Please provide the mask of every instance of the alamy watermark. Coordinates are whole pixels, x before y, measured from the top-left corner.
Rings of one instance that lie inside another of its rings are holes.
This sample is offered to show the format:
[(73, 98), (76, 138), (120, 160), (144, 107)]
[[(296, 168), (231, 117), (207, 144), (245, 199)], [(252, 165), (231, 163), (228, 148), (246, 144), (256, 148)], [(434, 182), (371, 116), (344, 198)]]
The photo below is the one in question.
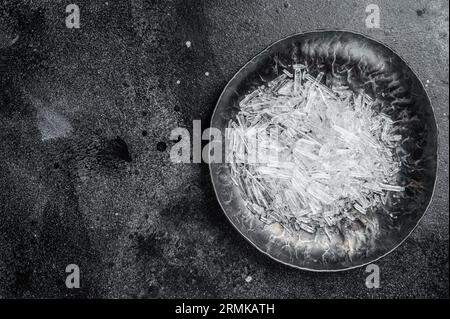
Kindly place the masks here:
[(367, 15), (365, 20), (365, 24), (367, 28), (372, 29), (374, 28), (379, 29), (380, 27), (380, 9), (378, 5), (374, 4), (370, 4), (366, 7), (365, 12), (369, 14)]
[(65, 283), (67, 288), (71, 289), (76, 288), (80, 288), (80, 268), (75, 264), (68, 264), (65, 270), (67, 274), (68, 272), (69, 274), (66, 278)]
[(80, 9), (78, 5), (74, 4), (69, 4), (66, 8), (66, 13), (70, 14), (65, 18), (66, 27), (69, 29), (74, 29), (72, 28), (79, 29), (80, 27)]
[[(278, 141), (281, 133), (279, 129), (275, 127), (267, 131), (251, 131), (245, 134), (246, 137), (238, 136), (240, 143), (256, 152), (241, 152), (239, 157), (230, 157), (229, 154), (235, 151), (235, 145), (233, 139), (237, 138), (233, 131), (241, 128), (226, 127), (222, 132), (220, 129), (212, 127), (206, 128), (202, 133), (200, 120), (193, 120), (192, 135), (188, 129), (180, 127), (173, 129), (170, 135), (170, 139), (177, 142), (172, 147), (170, 151), (170, 158), (173, 163), (201, 163), (202, 161), (206, 163), (250, 163), (254, 164), (261, 163), (272, 163), (275, 161), (281, 162), (280, 149)], [(266, 135), (269, 134), (270, 138), (268, 143), (266, 138), (259, 138)], [(202, 141), (209, 141), (208, 144), (202, 147)]]
[(370, 289), (374, 289), (380, 288), (380, 270), (378, 265), (374, 264), (368, 264), (366, 268), (365, 272), (370, 274), (366, 277), (365, 283), (366, 287)]

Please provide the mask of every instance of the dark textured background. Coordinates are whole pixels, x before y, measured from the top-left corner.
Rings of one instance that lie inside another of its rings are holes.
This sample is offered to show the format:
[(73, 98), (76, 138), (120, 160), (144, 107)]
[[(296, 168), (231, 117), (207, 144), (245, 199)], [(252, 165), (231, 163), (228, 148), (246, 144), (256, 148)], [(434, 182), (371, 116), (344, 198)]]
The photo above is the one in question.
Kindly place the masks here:
[[(324, 297), (448, 297), (448, 44), (448, 1), (376, 0), (381, 10), (381, 30), (365, 29), (365, 8), (371, 1), (264, 0), (256, 1), (73, 1), (81, 8), (81, 30), (65, 29), (65, 1), (0, 1), (0, 297), (112, 297), (135, 298), (175, 297), (263, 297), (286, 298)], [(401, 247), (377, 263), (381, 270), (381, 289), (366, 289), (364, 268), (338, 273), (312, 273), (289, 268), (273, 261), (260, 253), (242, 238), (227, 221), (215, 200), (206, 165), (170, 163), (170, 130), (179, 126), (191, 128), (193, 119), (202, 119), (206, 129), (216, 101), (226, 83), (243, 64), (271, 43), (286, 35), (321, 28), (337, 28), (361, 32), (380, 40), (396, 50), (413, 68), (425, 83), (436, 112), (440, 134), (439, 174), (433, 202), (419, 226)], [(81, 290), (70, 290), (65, 287), (65, 267), (72, 262), (81, 267)], [(60, 137), (43, 140), (41, 134)], [(192, 41), (192, 47), (186, 48), (185, 41)]]

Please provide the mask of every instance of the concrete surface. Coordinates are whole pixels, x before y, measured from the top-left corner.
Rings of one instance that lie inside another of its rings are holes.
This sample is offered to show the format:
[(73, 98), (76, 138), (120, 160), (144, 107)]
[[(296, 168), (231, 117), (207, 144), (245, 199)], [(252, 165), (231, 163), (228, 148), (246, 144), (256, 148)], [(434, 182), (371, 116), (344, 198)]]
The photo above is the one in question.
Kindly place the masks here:
[[(448, 111), (448, 1), (377, 0), (367, 1), (284, 0), (236, 1), (102, 1), (72, 0), (81, 8), (81, 29), (67, 29), (64, 24), (67, 1), (20, 1), (0, 0), (0, 298), (83, 297), (121, 298), (216, 297), (329, 298), (448, 297)], [(409, 239), (394, 252), (378, 262), (381, 272), (381, 289), (366, 289), (364, 268), (338, 273), (312, 273), (289, 268), (273, 261), (248, 244), (227, 221), (215, 200), (206, 165), (170, 163), (170, 131), (177, 126), (192, 128), (192, 119), (201, 119), (207, 128), (216, 101), (226, 83), (242, 65), (272, 42), (293, 33), (325, 28), (354, 30), (378, 39), (393, 48), (410, 64), (423, 81), (429, 80), (427, 88), (436, 112), (440, 134), (439, 176), (433, 201), (427, 214)], [(72, 262), (80, 266), (82, 288), (70, 290), (65, 287), (65, 267)], [(381, 9), (381, 29), (367, 29), (364, 22), (366, 6), (373, 1)]]

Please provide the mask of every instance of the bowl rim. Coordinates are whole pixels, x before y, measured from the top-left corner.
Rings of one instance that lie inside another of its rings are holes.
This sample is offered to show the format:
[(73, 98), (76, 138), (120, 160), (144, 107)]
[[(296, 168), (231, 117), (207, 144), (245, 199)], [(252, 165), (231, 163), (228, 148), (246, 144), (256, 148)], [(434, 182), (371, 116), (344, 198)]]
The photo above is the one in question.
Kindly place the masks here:
[(374, 38), (363, 33), (344, 29), (323, 29), (321, 28), (308, 31), (293, 33), (283, 37), (276, 41), (271, 43), (245, 63), (239, 70), (235, 72), (231, 79), (227, 83), (223, 89), (215, 105), (210, 122), (210, 127), (213, 127), (213, 119), (215, 118), (216, 112), (225, 92), (231, 83), (243, 69), (250, 65), (255, 58), (261, 55), (277, 44), (290, 38), (297, 36), (315, 33), (337, 32), (357, 35), (366, 38), (383, 46), (393, 52), (396, 56), (400, 58), (411, 71), (421, 85), (430, 104), (431, 109), (436, 130), (436, 135), (435, 139), (436, 151), (435, 175), (432, 192), (424, 211), (410, 231), (398, 244), (385, 253), (370, 261), (344, 268), (334, 269), (318, 269), (300, 266), (284, 261), (273, 256), (259, 247), (235, 225), (220, 201), (217, 189), (213, 179), (212, 163), (208, 164), (211, 181), (216, 199), (220, 206), (223, 213), (232, 226), (254, 247), (259, 251), (273, 260), (289, 267), (306, 271), (321, 273), (333, 273), (345, 271), (358, 268), (372, 264), (390, 254), (405, 242), (411, 235), (418, 226), (428, 211), (434, 199), (437, 182), (439, 174), (440, 144), (440, 135), (434, 107), (429, 95), (424, 84), (417, 73), (405, 59), (395, 50), (388, 45)]

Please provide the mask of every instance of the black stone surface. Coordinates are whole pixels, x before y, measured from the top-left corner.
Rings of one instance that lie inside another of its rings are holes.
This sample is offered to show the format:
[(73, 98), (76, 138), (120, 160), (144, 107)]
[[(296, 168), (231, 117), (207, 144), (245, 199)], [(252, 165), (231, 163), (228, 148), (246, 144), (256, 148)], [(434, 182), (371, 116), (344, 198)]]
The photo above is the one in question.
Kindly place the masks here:
[[(0, 0), (0, 296), (4, 298), (87, 297), (155, 298), (160, 297), (270, 297), (278, 298), (351, 297), (448, 297), (448, 9), (446, 1), (377, 1), (381, 11), (381, 29), (368, 29), (364, 26), (366, 1), (193, 1), (73, 1), (81, 8), (81, 29), (68, 29), (64, 26), (66, 1), (18, 1)], [(192, 128), (192, 120), (201, 118), (203, 127), (207, 128), (216, 101), (227, 82), (242, 65), (271, 43), (289, 34), (323, 28), (347, 29), (369, 35), (387, 44), (406, 60), (425, 83), (438, 119), (439, 135), (439, 171), (433, 202), (419, 226), (402, 246), (378, 262), (381, 272), (381, 289), (366, 289), (364, 268), (338, 273), (310, 273), (283, 266), (262, 255), (242, 238), (226, 220), (215, 199), (206, 164), (175, 164), (170, 161), (170, 131), (176, 127)], [(80, 266), (82, 288), (69, 290), (65, 285), (65, 267), (72, 262)]]

